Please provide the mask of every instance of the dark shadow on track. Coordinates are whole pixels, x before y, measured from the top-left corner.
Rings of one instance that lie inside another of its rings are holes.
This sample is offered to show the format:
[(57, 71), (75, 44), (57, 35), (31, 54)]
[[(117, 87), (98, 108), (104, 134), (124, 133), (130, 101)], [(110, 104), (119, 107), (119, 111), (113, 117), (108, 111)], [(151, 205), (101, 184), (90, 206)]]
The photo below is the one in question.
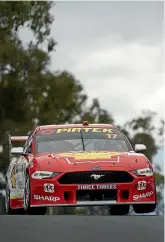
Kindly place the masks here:
[(164, 226), (163, 217), (151, 216), (127, 216), (123, 217), (107, 216), (64, 216), (66, 215), (60, 216), (12, 216), (2, 215), (0, 218), (0, 241), (5, 242), (12, 242), (10, 241), (19, 242), (78, 242), (128, 242), (164, 242)]

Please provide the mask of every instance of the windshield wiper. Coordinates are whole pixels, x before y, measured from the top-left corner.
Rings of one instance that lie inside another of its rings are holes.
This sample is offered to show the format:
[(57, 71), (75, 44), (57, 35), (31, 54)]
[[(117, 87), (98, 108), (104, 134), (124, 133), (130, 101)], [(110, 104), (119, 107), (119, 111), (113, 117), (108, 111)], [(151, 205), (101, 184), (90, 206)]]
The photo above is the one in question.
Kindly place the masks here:
[(82, 132), (82, 130), (80, 130), (81, 138), (83, 147), (83, 151), (85, 151), (85, 146), (83, 137)]

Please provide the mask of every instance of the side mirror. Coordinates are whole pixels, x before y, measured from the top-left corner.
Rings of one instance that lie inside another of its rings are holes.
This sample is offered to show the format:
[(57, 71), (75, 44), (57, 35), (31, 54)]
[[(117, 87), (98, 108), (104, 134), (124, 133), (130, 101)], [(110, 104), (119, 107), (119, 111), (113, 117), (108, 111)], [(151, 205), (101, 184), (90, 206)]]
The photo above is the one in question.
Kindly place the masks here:
[(147, 149), (147, 147), (143, 144), (135, 144), (135, 149), (134, 147), (135, 151), (136, 152), (140, 152), (148, 150)]
[(21, 147), (16, 147), (11, 149), (11, 154), (14, 155), (23, 155), (23, 148)]

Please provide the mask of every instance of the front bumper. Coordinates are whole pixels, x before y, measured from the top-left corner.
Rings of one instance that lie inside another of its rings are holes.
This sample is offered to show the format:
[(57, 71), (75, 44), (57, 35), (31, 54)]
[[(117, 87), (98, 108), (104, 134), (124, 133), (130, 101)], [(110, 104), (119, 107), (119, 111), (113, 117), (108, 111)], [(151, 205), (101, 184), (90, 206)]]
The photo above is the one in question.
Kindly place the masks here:
[[(47, 206), (45, 207), (54, 206), (95, 206), (104, 205), (139, 204), (154, 204), (156, 201), (156, 196), (154, 179), (153, 175), (149, 177), (136, 177), (133, 182), (129, 183), (105, 184), (100, 184), (95, 183), (91, 188), (91, 184), (85, 184), (85, 187), (82, 187), (82, 184), (62, 185), (58, 183), (56, 179), (31, 179), (31, 188), (30, 195), (31, 193), (30, 204), (31, 207), (36, 207)], [(146, 182), (146, 187), (142, 190), (138, 190), (138, 182)], [(44, 190), (47, 186), (46, 191)], [(100, 190), (100, 185), (102, 186)], [(115, 184), (116, 188), (113, 186)], [(106, 187), (106, 189), (102, 189)]]

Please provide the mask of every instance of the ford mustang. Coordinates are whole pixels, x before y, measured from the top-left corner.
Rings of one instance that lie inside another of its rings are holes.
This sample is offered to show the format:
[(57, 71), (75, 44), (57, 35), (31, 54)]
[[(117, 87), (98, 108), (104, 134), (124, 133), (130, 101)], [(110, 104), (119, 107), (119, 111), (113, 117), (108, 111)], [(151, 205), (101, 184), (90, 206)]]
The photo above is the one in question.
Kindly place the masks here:
[[(6, 209), (8, 214), (46, 214), (47, 207), (60, 206), (85, 206), (108, 205), (110, 215), (128, 215), (131, 204), (136, 213), (150, 213), (154, 211), (156, 207), (156, 190), (153, 170), (152, 165), (148, 158), (143, 153), (147, 147), (143, 144), (136, 144), (134, 149), (125, 135), (116, 126), (108, 124), (90, 124), (86, 121), (81, 124), (53, 125), (39, 126), (28, 136), (9, 136), (10, 156), (10, 163), (6, 175)], [(20, 142), (24, 142), (23, 146), (18, 147)]]

